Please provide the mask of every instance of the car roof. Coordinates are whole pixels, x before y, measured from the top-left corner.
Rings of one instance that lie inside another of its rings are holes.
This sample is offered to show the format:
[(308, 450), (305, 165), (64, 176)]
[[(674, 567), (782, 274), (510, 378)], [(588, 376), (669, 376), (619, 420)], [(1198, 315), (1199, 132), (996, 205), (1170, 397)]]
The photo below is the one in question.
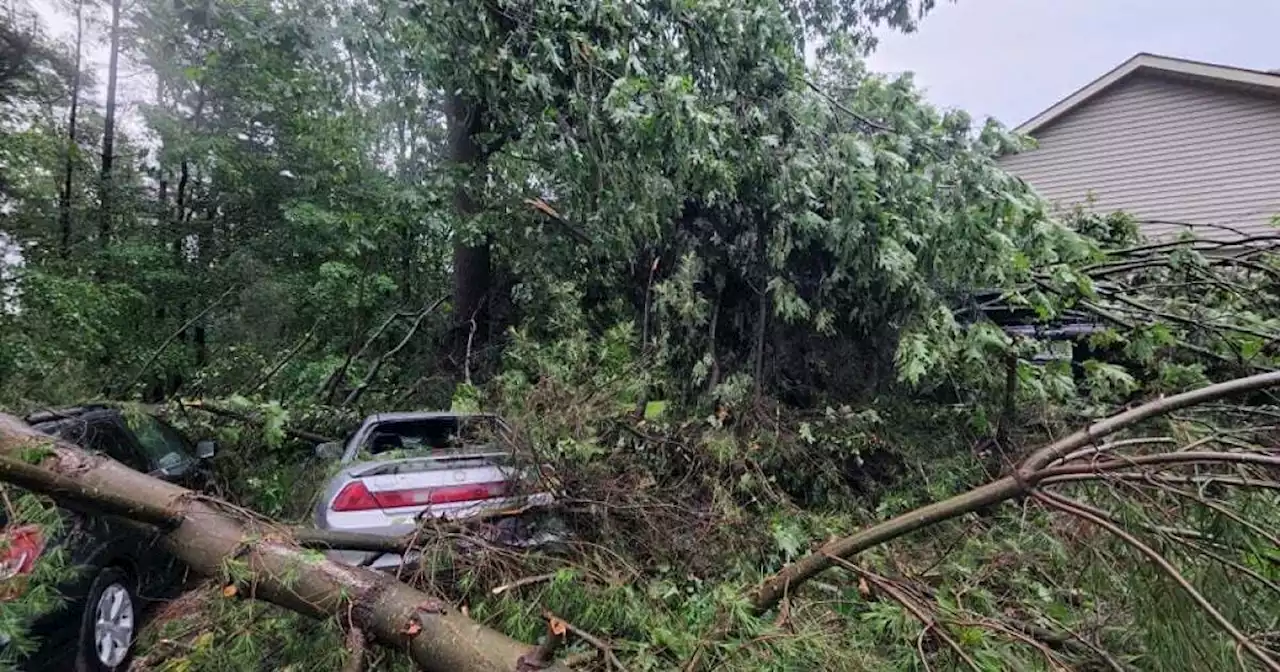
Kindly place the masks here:
[(487, 418), (496, 417), (492, 414), (448, 411), (403, 411), (380, 413), (366, 417), (366, 422), (387, 422), (459, 418)]
[(80, 406), (41, 410), (24, 416), (24, 421), (31, 425), (45, 424), (80, 418), (107, 413), (118, 412), (116, 408), (103, 404), (89, 404)]

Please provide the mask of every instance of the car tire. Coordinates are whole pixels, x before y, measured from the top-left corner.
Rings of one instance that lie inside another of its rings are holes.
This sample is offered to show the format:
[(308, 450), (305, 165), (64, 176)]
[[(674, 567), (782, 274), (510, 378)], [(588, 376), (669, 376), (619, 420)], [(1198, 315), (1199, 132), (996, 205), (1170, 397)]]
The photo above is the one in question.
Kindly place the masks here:
[(133, 582), (127, 573), (117, 568), (111, 567), (101, 570), (91, 585), (82, 615), (74, 670), (78, 672), (115, 672), (127, 669), (139, 623), (139, 604)]

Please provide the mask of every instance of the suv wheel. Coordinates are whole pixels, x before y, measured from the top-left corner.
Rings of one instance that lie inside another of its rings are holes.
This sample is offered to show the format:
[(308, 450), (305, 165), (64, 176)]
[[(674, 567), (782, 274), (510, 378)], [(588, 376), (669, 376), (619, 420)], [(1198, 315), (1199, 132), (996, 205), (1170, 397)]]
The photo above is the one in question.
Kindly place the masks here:
[(138, 623), (137, 602), (128, 575), (118, 568), (107, 568), (100, 572), (91, 586), (82, 619), (76, 663), (76, 672), (107, 672), (126, 669)]

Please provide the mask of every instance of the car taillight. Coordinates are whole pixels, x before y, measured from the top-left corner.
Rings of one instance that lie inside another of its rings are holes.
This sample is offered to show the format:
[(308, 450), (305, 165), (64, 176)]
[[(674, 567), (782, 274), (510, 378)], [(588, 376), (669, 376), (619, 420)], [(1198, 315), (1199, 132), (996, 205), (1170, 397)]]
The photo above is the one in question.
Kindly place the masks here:
[(336, 512), (369, 510), (380, 508), (377, 502), (362, 481), (352, 481), (342, 488), (331, 505), (331, 509)]
[(10, 581), (30, 574), (44, 549), (44, 541), (38, 526), (27, 525), (4, 530), (2, 542), (3, 547), (0, 551), (0, 582), (0, 600), (12, 599), (21, 593), (24, 587), (21, 581)]
[(331, 509), (336, 512), (399, 508), (483, 500), (507, 495), (510, 483), (503, 481), (442, 487), (390, 490), (371, 492), (362, 481), (354, 481), (344, 486), (332, 503)]

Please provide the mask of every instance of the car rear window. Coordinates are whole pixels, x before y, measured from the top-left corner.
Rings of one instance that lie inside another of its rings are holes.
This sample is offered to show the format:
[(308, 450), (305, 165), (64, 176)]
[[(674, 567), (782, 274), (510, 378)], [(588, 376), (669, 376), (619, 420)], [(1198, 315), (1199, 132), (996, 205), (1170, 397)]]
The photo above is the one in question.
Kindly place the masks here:
[(445, 417), (386, 422), (378, 424), (365, 442), (364, 450), (373, 455), (389, 453), (394, 451), (429, 452), (488, 445), (495, 441), (497, 424), (493, 417), (483, 416), (464, 417), (446, 416)]

